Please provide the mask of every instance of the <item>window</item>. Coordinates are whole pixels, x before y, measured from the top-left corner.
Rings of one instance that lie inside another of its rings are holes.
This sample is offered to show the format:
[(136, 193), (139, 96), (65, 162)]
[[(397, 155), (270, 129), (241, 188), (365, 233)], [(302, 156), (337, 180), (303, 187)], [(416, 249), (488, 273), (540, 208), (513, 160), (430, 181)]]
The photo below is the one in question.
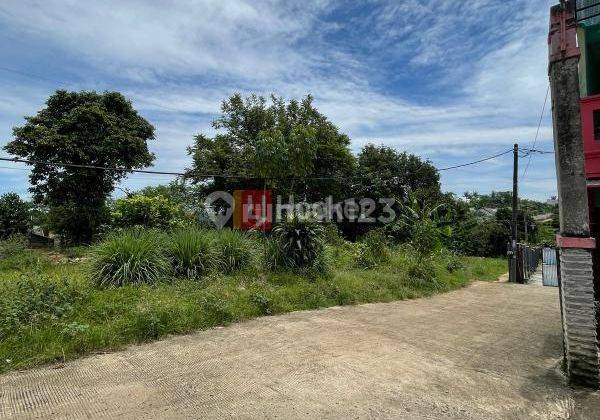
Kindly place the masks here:
[(595, 140), (600, 140), (600, 109), (596, 110), (594, 110), (593, 114), (594, 132), (594, 136)]

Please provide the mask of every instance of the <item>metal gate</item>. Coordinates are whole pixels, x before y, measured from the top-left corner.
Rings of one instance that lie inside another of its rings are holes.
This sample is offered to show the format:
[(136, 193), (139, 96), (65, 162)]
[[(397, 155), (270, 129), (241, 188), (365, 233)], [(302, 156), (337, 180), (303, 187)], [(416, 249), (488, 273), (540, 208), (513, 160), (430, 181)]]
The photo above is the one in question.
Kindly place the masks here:
[(551, 248), (543, 248), (543, 258), (542, 273), (543, 285), (546, 286), (559, 287), (558, 273), (557, 254), (555, 249)]

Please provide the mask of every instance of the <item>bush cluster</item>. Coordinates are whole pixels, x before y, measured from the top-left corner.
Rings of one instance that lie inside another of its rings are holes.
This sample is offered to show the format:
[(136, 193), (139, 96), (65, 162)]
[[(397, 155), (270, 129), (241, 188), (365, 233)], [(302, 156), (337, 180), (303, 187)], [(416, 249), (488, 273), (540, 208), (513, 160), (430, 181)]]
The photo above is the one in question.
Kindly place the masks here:
[(209, 231), (191, 228), (178, 230), (168, 233), (137, 228), (111, 234), (93, 250), (91, 274), (97, 284), (104, 286), (119, 286), (127, 284), (154, 283), (161, 279), (172, 275), (180, 277), (197, 278), (206, 274), (215, 269), (228, 274), (250, 267), (254, 264), (254, 255), (258, 245), (244, 233), (229, 230), (217, 231)]

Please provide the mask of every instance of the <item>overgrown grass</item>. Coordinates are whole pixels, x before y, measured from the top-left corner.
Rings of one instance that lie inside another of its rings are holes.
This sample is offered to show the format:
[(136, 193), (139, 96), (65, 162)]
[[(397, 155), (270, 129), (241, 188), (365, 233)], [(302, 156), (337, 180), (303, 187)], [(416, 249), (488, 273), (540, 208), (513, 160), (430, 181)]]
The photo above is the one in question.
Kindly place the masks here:
[(95, 248), (92, 266), (92, 276), (100, 286), (121, 286), (127, 284), (152, 283), (167, 275), (170, 271), (170, 264), (165, 252), (164, 239), (161, 233), (150, 230), (133, 229), (128, 231), (120, 232), (109, 237)]
[(175, 275), (190, 278), (197, 278), (208, 273), (214, 265), (216, 255), (213, 244), (212, 238), (209, 232), (191, 228), (189, 229), (182, 229), (175, 232), (169, 237), (169, 242), (167, 245), (167, 253), (170, 259), (173, 269)]
[(332, 261), (332, 271), (328, 276), (311, 278), (290, 272), (273, 272), (254, 266), (253, 270), (235, 271), (249, 261), (254, 261), (256, 240), (243, 235), (229, 237), (216, 248), (228, 256), (227, 267), (234, 274), (224, 274), (216, 270), (202, 277), (201, 282), (183, 275), (179, 278), (163, 277), (154, 283), (125, 284), (114, 288), (98, 287), (97, 279), (89, 277), (90, 270), (96, 263), (85, 258), (78, 263), (60, 264), (52, 263), (0, 272), (0, 286), (3, 290), (0, 307), (0, 371), (30, 367), (51, 362), (67, 360), (95, 352), (118, 350), (130, 344), (151, 341), (172, 334), (181, 334), (267, 315), (333, 306), (417, 298), (451, 290), (467, 285), (473, 279), (494, 280), (506, 270), (504, 260), (463, 257), (449, 269), (449, 258), (446, 254), (433, 257), (426, 268), (429, 280), (415, 278), (414, 259), (409, 250), (392, 249), (387, 263), (378, 265), (376, 269), (355, 268), (355, 247), (348, 243), (327, 247), (328, 256)]

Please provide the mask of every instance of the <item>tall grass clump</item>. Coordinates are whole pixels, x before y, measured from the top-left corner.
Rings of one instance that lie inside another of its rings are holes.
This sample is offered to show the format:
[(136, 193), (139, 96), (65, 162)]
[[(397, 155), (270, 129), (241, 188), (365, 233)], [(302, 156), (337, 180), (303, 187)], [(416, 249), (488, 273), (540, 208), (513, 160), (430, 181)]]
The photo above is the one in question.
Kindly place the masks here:
[(167, 249), (168, 256), (171, 262), (172, 267), (176, 275), (191, 278), (199, 277), (207, 273), (211, 268), (214, 262), (215, 254), (212, 237), (205, 231), (193, 228), (191, 229), (181, 229), (174, 232), (169, 236), (169, 243)]
[(252, 240), (246, 233), (233, 230), (226, 229), (214, 232), (213, 242), (216, 267), (223, 273), (230, 274), (253, 266), (258, 245), (256, 241)]
[(91, 273), (95, 282), (102, 286), (120, 286), (128, 284), (153, 283), (170, 272), (170, 262), (165, 253), (163, 236), (156, 231), (137, 229), (132, 229), (111, 235), (94, 249), (92, 260), (92, 268)]

